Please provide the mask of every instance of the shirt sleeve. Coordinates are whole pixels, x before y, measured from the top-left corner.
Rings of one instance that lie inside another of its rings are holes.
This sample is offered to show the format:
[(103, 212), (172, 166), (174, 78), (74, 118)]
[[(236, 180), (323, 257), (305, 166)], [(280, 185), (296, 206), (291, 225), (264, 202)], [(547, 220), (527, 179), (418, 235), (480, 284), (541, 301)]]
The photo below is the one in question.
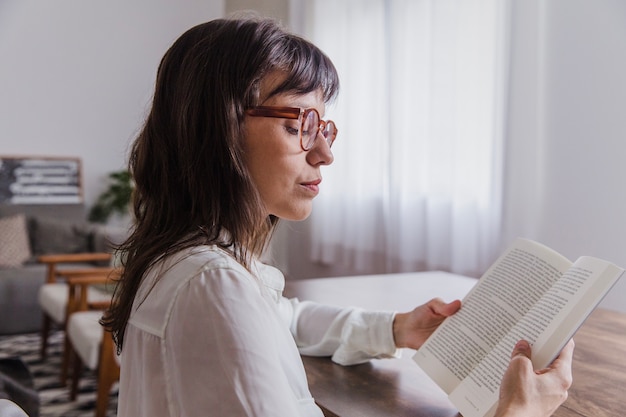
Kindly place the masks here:
[(368, 311), (358, 308), (344, 308), (320, 304), (314, 302), (283, 298), (281, 302), (283, 310), (289, 318), (291, 331), (301, 354), (312, 356), (331, 356), (333, 361), (342, 365), (352, 365), (366, 362), (373, 358), (387, 358), (399, 356), (399, 351), (395, 345), (392, 328), (395, 312), (375, 311)]

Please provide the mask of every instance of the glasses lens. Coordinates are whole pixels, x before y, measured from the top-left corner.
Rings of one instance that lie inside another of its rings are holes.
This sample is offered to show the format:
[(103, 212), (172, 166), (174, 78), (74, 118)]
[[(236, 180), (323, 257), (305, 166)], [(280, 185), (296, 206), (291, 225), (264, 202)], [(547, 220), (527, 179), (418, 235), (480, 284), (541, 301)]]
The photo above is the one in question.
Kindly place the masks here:
[(311, 149), (318, 133), (320, 121), (318, 115), (316, 111), (311, 110), (306, 112), (302, 123), (302, 145), (305, 150)]
[(331, 147), (336, 137), (337, 131), (334, 122), (330, 121), (328, 121), (325, 126), (324, 130), (322, 133), (326, 140), (329, 147)]

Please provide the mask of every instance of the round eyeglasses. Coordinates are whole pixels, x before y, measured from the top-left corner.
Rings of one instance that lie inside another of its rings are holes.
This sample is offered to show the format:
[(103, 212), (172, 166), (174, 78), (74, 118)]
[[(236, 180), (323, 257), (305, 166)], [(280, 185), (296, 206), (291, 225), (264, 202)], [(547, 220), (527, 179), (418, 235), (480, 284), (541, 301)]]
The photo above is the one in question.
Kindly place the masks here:
[(282, 107), (270, 106), (256, 106), (246, 110), (247, 115), (255, 117), (270, 117), (277, 118), (296, 119), (300, 121), (299, 134), (301, 148), (305, 151), (311, 150), (318, 135), (320, 132), (325, 139), (330, 148), (334, 142), (338, 131), (334, 122), (330, 120), (327, 121), (321, 120), (318, 111), (314, 108)]

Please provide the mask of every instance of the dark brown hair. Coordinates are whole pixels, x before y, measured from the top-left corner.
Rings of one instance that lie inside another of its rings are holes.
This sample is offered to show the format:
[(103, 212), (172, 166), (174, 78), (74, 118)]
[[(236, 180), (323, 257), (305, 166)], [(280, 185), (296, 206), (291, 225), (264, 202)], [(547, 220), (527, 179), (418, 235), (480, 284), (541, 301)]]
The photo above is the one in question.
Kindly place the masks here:
[(288, 76), (269, 96), (286, 92), (300, 94), (321, 90), (325, 101), (330, 101), (338, 93), (339, 83), (337, 73), (331, 61), (316, 47), (306, 40), (286, 32), (271, 20), (250, 18), (246, 19), (219, 19), (195, 26), (183, 34), (170, 48), (163, 57), (158, 70), (152, 108), (131, 150), (129, 166), (135, 185), (133, 208), (135, 220), (130, 236), (118, 249), (123, 255), (124, 271), (116, 286), (112, 305), (101, 322), (112, 332), (120, 351), (135, 296), (145, 273), (154, 263), (179, 250), (198, 245), (214, 244), (226, 249), (247, 268), (252, 257), (263, 253), (278, 218), (265, 216), (260, 198), (249, 176), (242, 154), (242, 137), (245, 109), (259, 104), (259, 85), (264, 76), (275, 70), (281, 70)]

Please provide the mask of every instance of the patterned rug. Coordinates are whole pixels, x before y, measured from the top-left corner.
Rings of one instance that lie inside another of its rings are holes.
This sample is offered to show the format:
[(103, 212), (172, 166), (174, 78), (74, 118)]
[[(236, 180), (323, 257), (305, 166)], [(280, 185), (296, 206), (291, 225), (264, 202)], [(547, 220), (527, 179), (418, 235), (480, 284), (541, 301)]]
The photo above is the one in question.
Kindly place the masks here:
[[(20, 357), (27, 365), (34, 377), (35, 388), (39, 394), (41, 404), (40, 417), (93, 417), (95, 413), (96, 387), (96, 375), (91, 371), (85, 368), (79, 383), (79, 391), (76, 401), (69, 401), (69, 391), (71, 382), (68, 378), (68, 386), (62, 387), (59, 380), (62, 358), (63, 332), (57, 331), (50, 335), (47, 360), (42, 361), (39, 354), (40, 340), (40, 334), (30, 334), (11, 336), (0, 336), (0, 358), (9, 357)], [(115, 417), (117, 405), (117, 386), (114, 386), (110, 396), (107, 417)]]

